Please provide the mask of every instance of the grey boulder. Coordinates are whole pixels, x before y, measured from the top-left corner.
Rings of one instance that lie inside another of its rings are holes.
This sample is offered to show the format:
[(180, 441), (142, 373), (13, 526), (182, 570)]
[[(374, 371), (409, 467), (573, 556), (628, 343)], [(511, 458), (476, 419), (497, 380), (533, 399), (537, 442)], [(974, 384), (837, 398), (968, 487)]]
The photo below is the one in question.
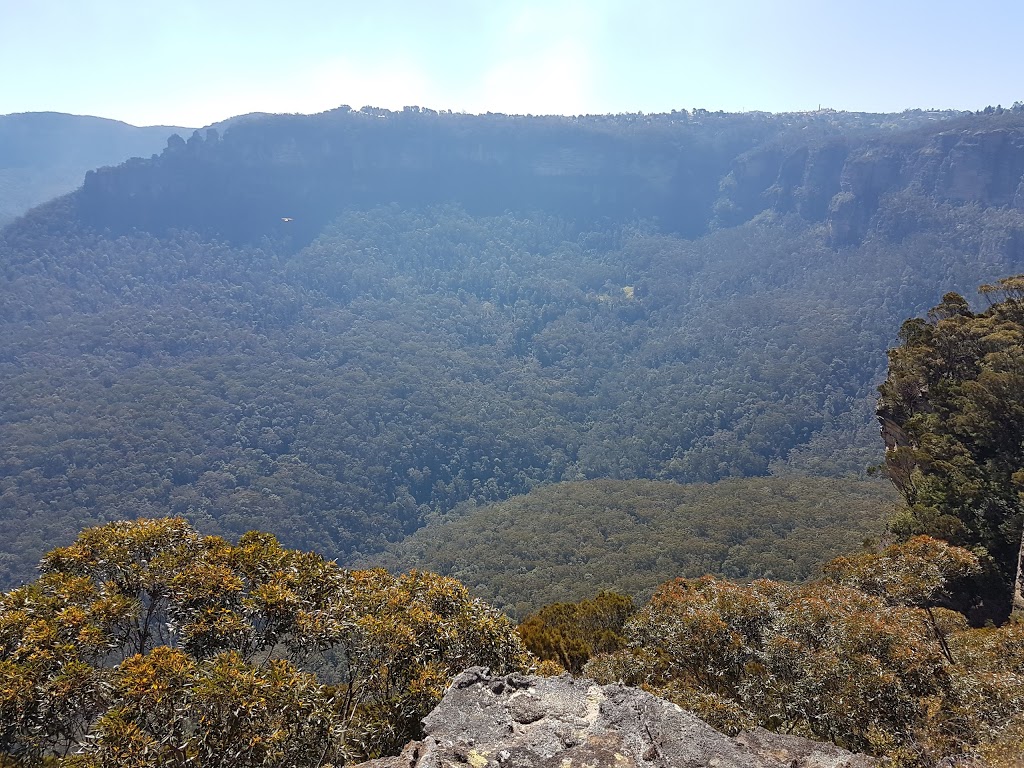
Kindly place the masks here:
[(876, 765), (876, 760), (831, 745), (757, 729), (729, 738), (691, 713), (641, 690), (620, 685), (600, 686), (592, 681), (565, 675), (553, 678), (519, 675), (492, 677), (485, 668), (469, 668), (455, 678), (440, 704), (424, 719), (426, 738), (408, 744), (400, 755), (366, 762), (356, 768), (645, 768), (865, 768)]

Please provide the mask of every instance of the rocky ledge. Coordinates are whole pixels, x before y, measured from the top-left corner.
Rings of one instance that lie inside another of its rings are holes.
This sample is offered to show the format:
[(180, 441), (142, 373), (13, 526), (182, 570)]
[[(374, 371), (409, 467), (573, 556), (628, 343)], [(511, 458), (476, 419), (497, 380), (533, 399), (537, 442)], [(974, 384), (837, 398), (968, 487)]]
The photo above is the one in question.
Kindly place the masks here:
[(456, 677), (438, 707), (424, 719), (425, 739), (408, 744), (400, 755), (362, 763), (357, 768), (609, 768), (861, 768), (877, 765), (875, 760), (830, 745), (756, 729), (729, 738), (694, 715), (641, 690), (620, 685), (603, 685), (566, 675), (554, 678), (519, 675), (492, 677), (485, 668), (471, 668)]

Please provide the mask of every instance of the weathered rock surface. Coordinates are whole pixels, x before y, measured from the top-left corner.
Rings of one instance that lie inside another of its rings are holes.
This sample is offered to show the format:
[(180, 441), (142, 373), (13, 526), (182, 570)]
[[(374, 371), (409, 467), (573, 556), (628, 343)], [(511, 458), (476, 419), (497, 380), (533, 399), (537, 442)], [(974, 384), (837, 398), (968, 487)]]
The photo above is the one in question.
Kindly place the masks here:
[(640, 690), (619, 685), (601, 686), (588, 680), (566, 676), (551, 678), (517, 675), (491, 677), (484, 668), (470, 668), (457, 677), (436, 709), (424, 721), (426, 738), (408, 745), (401, 755), (362, 763), (359, 768), (448, 768), (458, 766), (477, 768), (699, 768), (865, 768), (876, 764), (874, 760), (830, 745), (756, 729), (733, 738), (722, 734), (689, 712)]

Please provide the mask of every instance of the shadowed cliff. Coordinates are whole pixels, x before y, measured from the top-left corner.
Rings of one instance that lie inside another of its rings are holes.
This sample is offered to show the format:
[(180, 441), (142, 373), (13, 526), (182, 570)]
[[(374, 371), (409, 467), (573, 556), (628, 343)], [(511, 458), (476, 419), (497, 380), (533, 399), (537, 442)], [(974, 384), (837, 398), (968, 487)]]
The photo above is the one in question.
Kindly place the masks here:
[(1020, 207), (1024, 156), (1024, 117), (1018, 114), (978, 115), (916, 111), (895, 115), (823, 112), (773, 115), (690, 113), (571, 117), (531, 117), (440, 113), (415, 107), (399, 112), (367, 108), (357, 112), (344, 107), (317, 115), (255, 115), (232, 122), (221, 137), (217, 130), (172, 137), (161, 156), (89, 173), (79, 200), (85, 221), (112, 231), (194, 229), (234, 242), (256, 242), (265, 237), (302, 247), (342, 210), (391, 203), (412, 207), (455, 202), (474, 215), (543, 211), (582, 222), (652, 219), (665, 231), (693, 238), (712, 227), (738, 225), (768, 210), (827, 224), (833, 246), (858, 244), (877, 222), (882, 197), (907, 190), (945, 203)]

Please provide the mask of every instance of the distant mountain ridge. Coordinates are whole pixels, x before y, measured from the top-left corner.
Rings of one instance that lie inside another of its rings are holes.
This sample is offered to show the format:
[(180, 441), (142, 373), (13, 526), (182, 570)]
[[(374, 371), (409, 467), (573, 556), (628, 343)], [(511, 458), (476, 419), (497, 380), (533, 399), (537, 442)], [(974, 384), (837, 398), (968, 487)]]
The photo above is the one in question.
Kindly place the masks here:
[(148, 157), (162, 151), (170, 134), (193, 129), (170, 126), (138, 127), (110, 119), (53, 112), (32, 112), (0, 115), (0, 227), (32, 207), (80, 186), (87, 171), (100, 167), (120, 164), (132, 156)]
[[(724, 114), (706, 112), (568, 117), (452, 114), (414, 107), (400, 111), (340, 108), (315, 115), (248, 114), (225, 120), (201, 132), (175, 126), (136, 127), (113, 120), (53, 113), (0, 115), (0, 226), (34, 205), (85, 184), (79, 207), (85, 221), (113, 231), (195, 229), (238, 243), (285, 235), (301, 247), (342, 210), (396, 202), (410, 207), (452, 202), (480, 215), (539, 210), (585, 220), (652, 218), (666, 231), (693, 237), (715, 226), (736, 226), (768, 210), (826, 224), (833, 245), (859, 244), (871, 229), (882, 197), (908, 190), (955, 204), (1024, 208), (1024, 114), (1011, 110), (988, 114), (912, 110), (896, 115), (833, 112)], [(293, 224), (282, 234), (281, 219)]]
[(806, 221), (826, 223), (834, 246), (859, 244), (873, 225), (882, 197), (908, 190), (945, 202), (1024, 208), (1024, 113), (977, 114), (914, 111), (895, 115), (824, 112), (785, 114), (680, 112), (668, 114), (553, 117), (447, 114), (412, 107), (403, 111), (338, 109), (316, 115), (252, 115), (185, 141), (173, 141), (159, 157), (90, 173), (79, 201), (87, 222), (116, 231), (192, 228), (238, 243), (281, 236), (281, 219), (291, 220), (287, 234), (298, 247), (307, 243), (342, 210), (391, 203), (414, 207), (453, 202), (476, 216), (540, 210), (583, 221), (654, 219), (663, 231), (694, 237), (715, 227), (739, 225), (766, 211), (795, 213)]
[[(810, 113), (793, 115), (686, 113), (568, 117), (534, 117), (440, 113), (416, 107), (397, 112), (367, 108), (357, 111), (344, 107), (316, 115), (250, 115), (234, 119), (225, 129), (173, 144), (158, 158), (91, 175), (81, 200), (87, 221), (118, 231), (192, 227), (238, 242), (276, 235), (275, 224), (282, 217), (293, 218), (292, 236), (305, 243), (345, 208), (393, 203), (416, 206), (453, 202), (478, 215), (542, 209), (574, 218), (658, 218), (667, 230), (692, 236), (704, 232), (712, 219), (722, 183), (736, 159), (755, 148), (782, 140), (792, 143), (898, 132), (930, 123), (928, 115), (847, 115), (843, 113)], [(946, 122), (960, 113), (937, 113)]]

